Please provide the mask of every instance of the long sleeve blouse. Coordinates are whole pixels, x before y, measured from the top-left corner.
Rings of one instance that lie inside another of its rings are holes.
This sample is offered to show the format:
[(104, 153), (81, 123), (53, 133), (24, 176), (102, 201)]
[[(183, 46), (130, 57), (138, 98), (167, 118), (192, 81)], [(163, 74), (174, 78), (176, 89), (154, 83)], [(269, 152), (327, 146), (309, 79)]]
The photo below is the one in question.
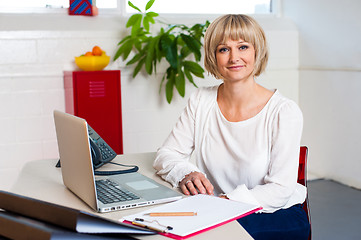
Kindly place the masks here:
[[(219, 86), (212, 86), (199, 89), (191, 95), (187, 105), (170, 134), (158, 151), (153, 165), (159, 175), (177, 188), (179, 183), (187, 174), (196, 171), (204, 173), (213, 185), (215, 194), (225, 193), (229, 199), (260, 205), (263, 207), (263, 212), (273, 212), (282, 208), (287, 208), (305, 200), (307, 188), (297, 183), (299, 150), (303, 124), (303, 117), (301, 111), (295, 102), (283, 96), (276, 90), (262, 110), (255, 116), (244, 121), (236, 122), (230, 122), (222, 115), (217, 102), (217, 91)], [(196, 162), (194, 163), (190, 160), (193, 153)]]

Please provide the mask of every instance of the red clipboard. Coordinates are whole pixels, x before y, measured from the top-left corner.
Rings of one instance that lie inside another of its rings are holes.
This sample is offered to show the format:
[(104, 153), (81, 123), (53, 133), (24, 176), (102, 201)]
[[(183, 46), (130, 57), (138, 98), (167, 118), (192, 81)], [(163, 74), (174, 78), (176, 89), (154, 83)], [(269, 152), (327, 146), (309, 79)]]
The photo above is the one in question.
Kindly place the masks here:
[[(230, 222), (254, 213), (262, 209), (262, 207), (245, 203), (224, 199), (213, 196), (199, 194), (157, 207), (151, 209), (140, 213), (124, 217), (123, 222), (130, 224), (137, 224), (134, 219), (143, 219), (142, 226), (153, 230), (157, 230), (150, 225), (152, 224), (147, 225), (147, 223), (155, 222), (163, 227), (170, 226), (174, 229), (164, 232), (158, 229), (158, 233), (164, 236), (174, 239), (186, 239), (218, 227)], [(197, 216), (192, 216), (186, 217), (182, 216), (178, 217), (150, 217), (149, 212), (175, 212), (180, 210), (187, 212), (197, 212)], [(220, 208), (220, 214), (218, 211)]]

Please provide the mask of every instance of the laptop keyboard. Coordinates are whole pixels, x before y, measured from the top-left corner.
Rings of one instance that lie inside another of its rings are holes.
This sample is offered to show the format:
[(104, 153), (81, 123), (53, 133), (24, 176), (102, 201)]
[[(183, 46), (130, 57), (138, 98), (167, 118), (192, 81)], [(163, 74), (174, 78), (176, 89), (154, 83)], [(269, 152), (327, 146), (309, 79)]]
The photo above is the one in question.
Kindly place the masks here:
[(127, 190), (123, 189), (116, 183), (115, 182), (108, 179), (104, 179), (100, 180), (96, 180), (96, 187), (98, 199), (104, 204), (114, 203), (139, 199), (140, 197), (133, 193)]

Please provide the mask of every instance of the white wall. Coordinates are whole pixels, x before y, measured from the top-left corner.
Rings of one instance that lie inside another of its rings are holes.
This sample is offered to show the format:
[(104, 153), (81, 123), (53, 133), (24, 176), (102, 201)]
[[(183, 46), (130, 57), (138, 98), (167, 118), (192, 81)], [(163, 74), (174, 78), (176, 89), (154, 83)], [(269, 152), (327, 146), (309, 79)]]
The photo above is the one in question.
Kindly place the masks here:
[(300, 60), (300, 88), (299, 103), (304, 112), (305, 124), (303, 139), (303, 143), (309, 146), (309, 168), (311, 172), (317, 173), (324, 177), (333, 179), (361, 189), (361, 110), (360, 106), (361, 98), (361, 31), (361, 0), (346, 0), (342, 1), (330, 0), (304, 0), (300, 1), (284, 0), (283, 5), (283, 14), (294, 21), (299, 31), (300, 40), (299, 44)]
[[(0, 142), (0, 189), (9, 189), (15, 180), (23, 165), (28, 161), (42, 159), (58, 158), (58, 153), (52, 115), (54, 109), (64, 110), (63, 70), (75, 70), (74, 57), (88, 51), (95, 45), (99, 45), (111, 56), (115, 54), (117, 44), (123, 35), (125, 20), (115, 16), (103, 16), (91, 17), (58, 15), (14, 15), (0, 14), (0, 123), (2, 134)], [(121, 69), (124, 153), (156, 151), (168, 134), (183, 108), (190, 93), (196, 89), (191, 86), (187, 87), (186, 97), (183, 99), (176, 94), (170, 106), (166, 101), (163, 92), (158, 96), (160, 77), (141, 75), (135, 79), (131, 78), (132, 69), (125, 67), (123, 61), (113, 62), (105, 69)], [(260, 82), (270, 88), (278, 88), (286, 96), (298, 101), (298, 33), (292, 22), (280, 19), (257, 17), (265, 29), (269, 39), (271, 55), (268, 69), (265, 75), (260, 78)], [(202, 80), (197, 81), (199, 85), (213, 85), (218, 82), (211, 79)]]

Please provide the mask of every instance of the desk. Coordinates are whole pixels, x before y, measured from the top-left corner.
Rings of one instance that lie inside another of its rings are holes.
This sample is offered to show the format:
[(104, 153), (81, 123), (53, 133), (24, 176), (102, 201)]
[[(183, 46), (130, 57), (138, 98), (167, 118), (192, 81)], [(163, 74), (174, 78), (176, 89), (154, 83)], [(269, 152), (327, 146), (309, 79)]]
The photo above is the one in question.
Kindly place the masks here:
[[(55, 167), (57, 160), (38, 160), (29, 162), (23, 167), (17, 180), (11, 190), (11, 192), (55, 203), (61, 205), (78, 209), (97, 214), (103, 217), (113, 219), (119, 219), (124, 216), (140, 212), (152, 207), (143, 207), (118, 211), (109, 213), (96, 213), (81, 200), (72, 193), (64, 186), (62, 181), (61, 170)], [(135, 164), (139, 166), (139, 172), (166, 186), (171, 187), (169, 183), (163, 181), (160, 177), (156, 175), (152, 165), (156, 153), (142, 153), (140, 154), (135, 154), (119, 155), (112, 161), (125, 164)], [(238, 239), (252, 239), (250, 235), (235, 221), (229, 223), (191, 238), (193, 240), (217, 240), (226, 238), (227, 240)], [(150, 236), (136, 236), (137, 238), (146, 240), (165, 239), (171, 239), (160, 235), (152, 235)], [(108, 163), (99, 170), (109, 170), (117, 166)]]

